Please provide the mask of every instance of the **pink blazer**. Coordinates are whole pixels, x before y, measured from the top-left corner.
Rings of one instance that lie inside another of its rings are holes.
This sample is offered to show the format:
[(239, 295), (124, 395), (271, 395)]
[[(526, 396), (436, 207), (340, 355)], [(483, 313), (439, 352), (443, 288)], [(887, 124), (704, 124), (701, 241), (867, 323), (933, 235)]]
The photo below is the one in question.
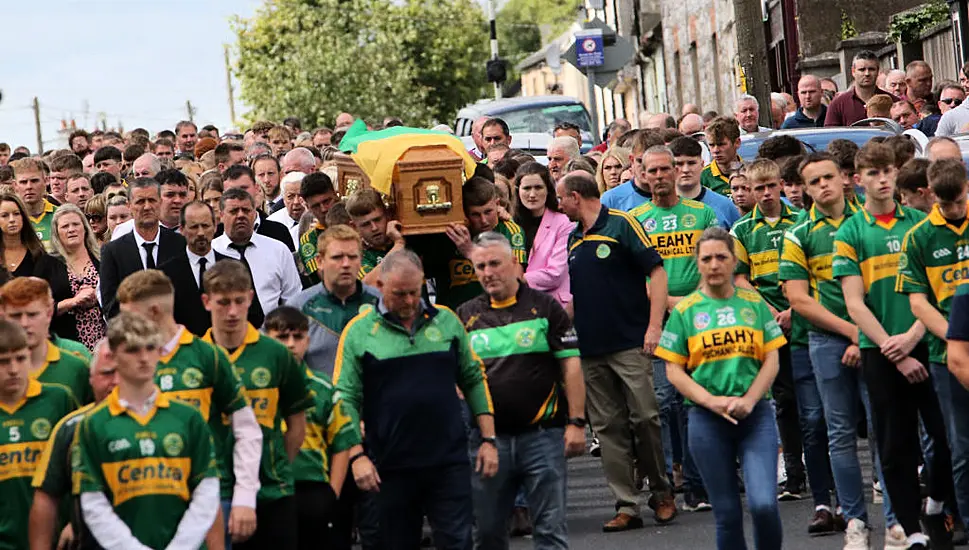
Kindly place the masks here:
[(564, 306), (572, 300), (568, 266), (568, 238), (575, 226), (566, 215), (546, 209), (529, 255), (525, 279), (530, 287), (549, 293)]

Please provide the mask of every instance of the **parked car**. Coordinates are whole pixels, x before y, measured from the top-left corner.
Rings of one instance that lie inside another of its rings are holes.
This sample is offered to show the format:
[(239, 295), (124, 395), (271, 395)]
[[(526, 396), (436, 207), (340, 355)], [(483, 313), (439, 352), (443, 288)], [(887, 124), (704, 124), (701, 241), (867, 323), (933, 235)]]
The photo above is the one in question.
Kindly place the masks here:
[(591, 118), (583, 103), (575, 98), (557, 95), (543, 96), (519, 97), (496, 100), (483, 100), (467, 106), (458, 112), (454, 126), (455, 134), (459, 137), (470, 136), (472, 126), (475, 120), (482, 116), (498, 117), (506, 122), (513, 137), (517, 134), (544, 134), (551, 135), (556, 125), (561, 122), (569, 122), (579, 127), (583, 142), (581, 148), (583, 154), (600, 142), (599, 136), (592, 135)]
[(824, 151), (830, 142), (836, 139), (848, 139), (861, 147), (871, 139), (878, 136), (887, 137), (898, 135), (908, 135), (916, 144), (916, 157), (923, 156), (927, 138), (919, 130), (904, 130), (894, 121), (887, 119), (866, 119), (848, 127), (833, 127), (781, 130), (741, 135), (741, 145), (737, 153), (744, 159), (754, 159), (757, 155), (757, 151), (762, 143), (768, 138), (779, 135), (791, 135), (803, 143), (808, 152)]

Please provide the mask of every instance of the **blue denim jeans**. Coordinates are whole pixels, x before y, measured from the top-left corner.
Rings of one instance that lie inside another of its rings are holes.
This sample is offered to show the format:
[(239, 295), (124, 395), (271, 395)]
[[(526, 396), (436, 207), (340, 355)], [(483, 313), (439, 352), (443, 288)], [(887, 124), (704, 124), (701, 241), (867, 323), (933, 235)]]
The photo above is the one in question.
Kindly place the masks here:
[[(684, 489), (688, 491), (695, 490), (703, 490), (702, 480), (689, 451), (687, 443), (688, 434), (687, 415), (682, 396), (668, 380), (665, 361), (658, 359), (653, 359), (654, 375), (654, 385), (660, 417), (663, 448), (666, 471), (672, 483), (672, 467), (679, 454), (683, 469)], [(675, 447), (677, 443), (681, 446), (680, 450)]]
[[(867, 489), (864, 483), (857, 451), (857, 425), (860, 418), (859, 399), (863, 405), (867, 414), (870, 444), (874, 433), (871, 424), (871, 410), (866, 388), (860, 368), (847, 367), (840, 361), (851, 342), (835, 335), (812, 332), (809, 335), (809, 352), (823, 406), (827, 426), (830, 460), (839, 501), (846, 520), (860, 519), (868, 525), (869, 521), (864, 495)], [(883, 491), (886, 526), (896, 524), (887, 491)], [(872, 443), (874, 466), (881, 480), (880, 465)]]
[[(476, 473), (472, 473), (472, 490), (476, 523), (475, 546), (476, 550), (504, 550), (508, 548), (508, 523), (519, 487), (524, 490), (534, 528), (533, 535), (534, 548), (541, 550), (556, 549), (566, 550), (569, 546), (566, 513), (567, 473), (564, 452), (564, 428), (549, 428), (512, 436), (499, 434), (497, 438), (499, 469), (494, 477), (485, 479)], [(470, 456), (474, 464), (480, 440), (476, 429), (470, 443)]]
[(225, 550), (231, 550), (232, 546), (232, 539), (228, 530), (232, 501), (231, 499), (221, 500), (221, 505), (223, 516), (224, 529), (225, 535), (224, 546)]
[(834, 488), (828, 451), (828, 444), (823, 407), (808, 348), (791, 348), (791, 360), (805, 459), (805, 466), (815, 506), (824, 505), (831, 507), (831, 492)]
[(956, 503), (963, 522), (969, 525), (969, 392), (962, 385), (948, 370), (946, 364), (930, 363), (930, 369), (942, 413), (952, 460), (952, 469)]
[(739, 458), (743, 471), (747, 505), (752, 517), (755, 547), (759, 550), (779, 550), (782, 546), (782, 528), (777, 499), (778, 435), (773, 404), (763, 399), (746, 418), (733, 425), (705, 408), (693, 407), (689, 409), (689, 446), (708, 492), (715, 519), (718, 550), (747, 550), (743, 527), (743, 510), (737, 482), (735, 457)]

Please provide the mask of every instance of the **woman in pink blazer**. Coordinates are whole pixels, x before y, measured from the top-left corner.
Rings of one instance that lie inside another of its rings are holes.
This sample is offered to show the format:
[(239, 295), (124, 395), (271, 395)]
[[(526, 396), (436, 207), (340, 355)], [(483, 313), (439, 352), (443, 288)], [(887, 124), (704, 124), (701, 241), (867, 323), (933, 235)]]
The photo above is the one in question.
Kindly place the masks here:
[(515, 220), (525, 233), (526, 247), (529, 251), (527, 268), (524, 277), (530, 287), (549, 293), (564, 306), (571, 302), (568, 263), (568, 241), (575, 224), (559, 211), (553, 181), (547, 168), (536, 162), (525, 163), (515, 174)]

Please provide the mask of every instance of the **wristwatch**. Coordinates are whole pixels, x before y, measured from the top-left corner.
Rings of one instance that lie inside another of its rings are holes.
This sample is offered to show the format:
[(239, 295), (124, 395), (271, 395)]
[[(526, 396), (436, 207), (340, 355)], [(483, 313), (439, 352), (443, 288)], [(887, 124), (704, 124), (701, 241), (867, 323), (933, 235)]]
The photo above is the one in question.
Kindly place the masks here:
[(587, 420), (582, 417), (573, 417), (568, 419), (567, 424), (581, 428), (585, 428), (587, 425)]
[(497, 442), (496, 437), (481, 437), (482, 444), (483, 443), (487, 443), (493, 446), (493, 447), (497, 448)]

